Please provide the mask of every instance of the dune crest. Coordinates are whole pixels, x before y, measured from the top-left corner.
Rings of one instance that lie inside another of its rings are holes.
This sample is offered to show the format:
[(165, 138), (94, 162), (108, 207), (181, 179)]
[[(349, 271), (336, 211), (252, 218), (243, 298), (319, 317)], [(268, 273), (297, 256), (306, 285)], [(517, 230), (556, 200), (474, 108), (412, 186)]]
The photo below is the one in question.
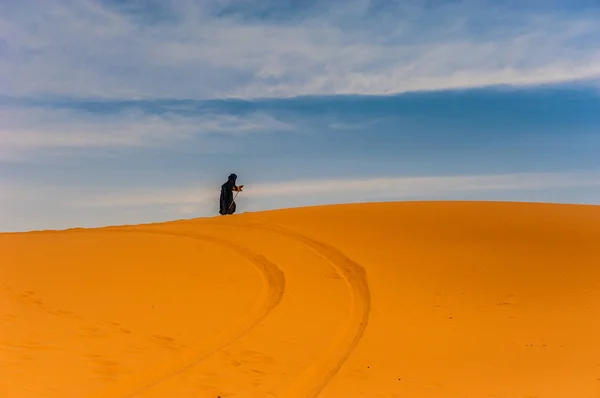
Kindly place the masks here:
[(600, 206), (488, 202), (410, 202), (322, 206), (134, 226), (0, 234), (0, 250), (3, 254), (0, 287), (0, 396), (5, 398), (52, 397), (70, 398), (179, 397), (350, 397), (565, 397), (596, 398), (600, 396), (600, 239)]

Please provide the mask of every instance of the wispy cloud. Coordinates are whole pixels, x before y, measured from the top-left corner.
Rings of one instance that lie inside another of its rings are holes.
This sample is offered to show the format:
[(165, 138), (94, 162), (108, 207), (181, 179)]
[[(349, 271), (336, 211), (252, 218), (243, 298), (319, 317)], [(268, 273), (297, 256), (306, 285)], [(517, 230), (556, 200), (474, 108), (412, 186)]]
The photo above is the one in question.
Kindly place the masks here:
[(205, 134), (214, 133), (232, 135), (240, 135), (257, 132), (287, 131), (293, 127), (264, 113), (256, 113), (244, 115), (222, 114), (217, 113), (184, 115), (173, 112), (154, 114), (132, 109), (127, 109), (109, 113), (88, 112), (69, 109), (61, 109), (25, 107), (0, 107), (0, 159), (13, 159), (23, 157), (50, 149), (88, 149), (101, 148), (146, 147), (159, 146)]
[(592, 10), (553, 9), (551, 5), (542, 9), (502, 6), (513, 2), (445, 1), (432, 7), (428, 1), (404, 2), (378, 2), (374, 1), (324, 2), (312, 7), (296, 5), (290, 10), (278, 2), (184, 1), (152, 2), (103, 2), (88, 0), (71, 0), (49, 3), (38, 0), (4, 3), (0, 18), (0, 75), (7, 77), (0, 82), (0, 93), (7, 96), (67, 96), (91, 98), (185, 98), (202, 99), (232, 97), (248, 98), (330, 94), (386, 94), (420, 90), (475, 87), (493, 85), (527, 85), (600, 77), (600, 28)]
[[(238, 199), (240, 212), (266, 210), (278, 208), (325, 204), (404, 200), (409, 199), (435, 199), (442, 200), (446, 198), (469, 200), (487, 195), (514, 201), (527, 200), (529, 194), (537, 192), (563, 192), (560, 196), (563, 203), (579, 203), (581, 189), (594, 189), (598, 194), (600, 187), (600, 171), (575, 173), (549, 173), (455, 176), (411, 177), (331, 180), (311, 180), (252, 184), (247, 182), (245, 191)], [(44, 228), (65, 228), (77, 226), (90, 227), (117, 224), (154, 222), (189, 217), (216, 216), (218, 209), (219, 186), (194, 188), (184, 187), (167, 189), (139, 188), (123, 188), (119, 189), (45, 186), (30, 186), (10, 184), (1, 184), (0, 189), (0, 218), (0, 231), (25, 230)], [(538, 197), (551, 198), (546, 194)], [(597, 196), (595, 203), (600, 203)]]
[[(594, 173), (521, 173), (498, 175), (450, 176), (379, 178), (355, 179), (330, 179), (251, 184), (245, 184), (246, 189), (243, 195), (251, 200), (263, 198), (344, 194), (346, 198), (367, 197), (377, 199), (401, 198), (483, 191), (514, 191), (556, 189), (584, 187), (600, 187), (600, 172)], [(172, 204), (182, 205), (199, 203), (214, 199), (219, 193), (217, 189), (195, 188), (191, 189), (182, 188), (178, 189), (130, 191), (115, 192), (79, 198), (74, 204), (91, 207)]]

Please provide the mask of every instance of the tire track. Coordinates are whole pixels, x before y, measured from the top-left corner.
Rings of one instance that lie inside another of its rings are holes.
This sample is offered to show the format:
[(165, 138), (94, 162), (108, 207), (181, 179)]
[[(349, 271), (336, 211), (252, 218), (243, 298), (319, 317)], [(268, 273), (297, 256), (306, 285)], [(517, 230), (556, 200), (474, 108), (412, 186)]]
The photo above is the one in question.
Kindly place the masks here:
[(346, 323), (321, 358), (312, 364), (279, 396), (287, 398), (315, 398), (339, 370), (359, 342), (368, 324), (371, 300), (366, 271), (361, 265), (351, 260), (339, 249), (323, 242), (303, 235), (285, 227), (269, 224), (246, 223), (237, 225), (231, 224), (226, 225), (244, 229), (251, 229), (269, 231), (284, 236), (301, 243), (309, 248), (331, 264), (346, 283), (351, 297), (351, 314)]
[(276, 264), (270, 262), (263, 256), (255, 253), (245, 247), (221, 238), (209, 235), (144, 228), (114, 228), (116, 229), (95, 230), (95, 232), (116, 233), (121, 232), (165, 235), (211, 242), (225, 247), (241, 255), (253, 263), (264, 279), (267, 287), (263, 300), (259, 300), (253, 309), (233, 327), (213, 338), (200, 350), (187, 353), (167, 362), (119, 381), (100, 392), (90, 395), (89, 398), (124, 398), (134, 396), (146, 390), (191, 368), (224, 348), (247, 333), (271, 312), (281, 301), (285, 288), (285, 276)]

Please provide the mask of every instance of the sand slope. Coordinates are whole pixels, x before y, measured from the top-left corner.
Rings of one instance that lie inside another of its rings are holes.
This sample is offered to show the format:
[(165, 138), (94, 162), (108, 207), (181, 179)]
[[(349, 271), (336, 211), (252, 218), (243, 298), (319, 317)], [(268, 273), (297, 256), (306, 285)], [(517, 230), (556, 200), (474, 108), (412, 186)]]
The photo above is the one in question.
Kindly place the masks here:
[(314, 207), (147, 225), (0, 235), (0, 397), (120, 398), (125, 397), (397, 397), (600, 398), (600, 207), (512, 203), (414, 202)]

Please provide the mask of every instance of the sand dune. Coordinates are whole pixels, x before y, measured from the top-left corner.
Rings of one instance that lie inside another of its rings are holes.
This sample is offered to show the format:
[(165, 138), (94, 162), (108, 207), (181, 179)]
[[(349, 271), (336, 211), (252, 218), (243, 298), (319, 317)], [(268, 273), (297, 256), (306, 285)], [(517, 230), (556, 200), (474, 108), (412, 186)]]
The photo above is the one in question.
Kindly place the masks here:
[(303, 397), (597, 398), (600, 393), (600, 206), (467, 202), (414, 202), (313, 207), (147, 225), (6, 234), (0, 234), (0, 398), (246, 397)]

